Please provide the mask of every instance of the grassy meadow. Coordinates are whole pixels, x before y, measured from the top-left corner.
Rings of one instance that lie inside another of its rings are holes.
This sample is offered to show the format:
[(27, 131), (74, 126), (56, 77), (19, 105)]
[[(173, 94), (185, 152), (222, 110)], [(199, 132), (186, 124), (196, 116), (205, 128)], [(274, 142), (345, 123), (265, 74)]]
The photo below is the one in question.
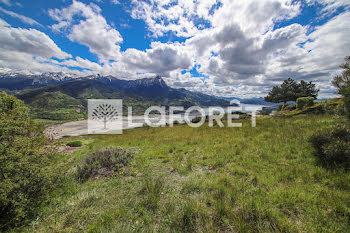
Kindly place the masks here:
[[(290, 118), (262, 117), (257, 119), (257, 128), (251, 128), (249, 120), (243, 120), (243, 128), (209, 128), (207, 124), (199, 128), (191, 128), (185, 125), (177, 125), (173, 128), (142, 128), (127, 130), (121, 135), (100, 135), (75, 138), (62, 138), (57, 144), (80, 139), (85, 145), (71, 153), (52, 154), (50, 158), (52, 170), (62, 175), (61, 185), (46, 197), (49, 201), (42, 207), (39, 217), (33, 220), (29, 225), (12, 231), (35, 232), (350, 232), (350, 174), (341, 169), (326, 169), (319, 165), (313, 154), (313, 150), (308, 141), (309, 137), (318, 130), (333, 126), (342, 119), (324, 115), (301, 115)], [(118, 146), (135, 151), (134, 158), (125, 170), (109, 177), (89, 180), (83, 183), (78, 182), (75, 178), (77, 167), (88, 154), (105, 146)]]

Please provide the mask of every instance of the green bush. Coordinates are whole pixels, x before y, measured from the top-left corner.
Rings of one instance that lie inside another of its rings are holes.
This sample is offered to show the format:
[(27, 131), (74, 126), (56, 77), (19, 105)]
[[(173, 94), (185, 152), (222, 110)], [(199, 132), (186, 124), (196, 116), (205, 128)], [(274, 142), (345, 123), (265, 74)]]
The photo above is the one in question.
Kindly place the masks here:
[(199, 123), (202, 119), (202, 117), (196, 117), (192, 119), (191, 122), (194, 123)]
[[(293, 108), (294, 105), (295, 107), (295, 104), (289, 103), (285, 103), (287, 104), (283, 104), (279, 105), (277, 111), (282, 111), (283, 108), (283, 111), (288, 110), (288, 106), (289, 108)], [(289, 107), (290, 105), (291, 107)]]
[(350, 83), (345, 87), (344, 87), (342, 91), (344, 107), (346, 116), (347, 116), (349, 120), (350, 118)]
[(287, 104), (284, 109), (284, 110), (289, 111), (291, 111), (296, 109), (296, 104)]
[(2, 92), (0, 95), (0, 169), (1, 173), (0, 180), (0, 231), (10, 227), (22, 224), (31, 217), (33, 217), (48, 191), (53, 183), (49, 172), (45, 165), (48, 160), (46, 156), (40, 151), (46, 140), (43, 134), (43, 128), (33, 122), (29, 119), (29, 109), (25, 106), (23, 102), (14, 97)]
[(80, 182), (84, 182), (90, 178), (97, 178), (101, 177), (110, 176), (121, 171), (124, 167), (128, 165), (129, 161), (133, 158), (133, 152), (117, 147), (106, 147), (95, 152), (87, 156), (87, 157), (80, 166), (78, 166), (76, 179), (77, 178)]
[(266, 116), (270, 114), (266, 111), (264, 110), (263, 110), (259, 112), (261, 113), (259, 114)]
[(327, 167), (334, 167), (339, 166), (344, 167), (347, 171), (350, 167), (350, 130), (349, 126), (345, 125), (340, 125), (330, 130), (320, 132), (310, 138), (310, 141), (315, 150), (315, 156), (320, 160), (321, 164)]
[(65, 145), (67, 146), (72, 147), (81, 147), (82, 146), (82, 142), (80, 141), (71, 141), (73, 142), (69, 142)]
[(297, 99), (296, 104), (297, 109), (301, 109), (299, 110), (306, 108), (306, 107), (310, 107), (314, 105), (314, 98), (312, 97), (301, 97)]

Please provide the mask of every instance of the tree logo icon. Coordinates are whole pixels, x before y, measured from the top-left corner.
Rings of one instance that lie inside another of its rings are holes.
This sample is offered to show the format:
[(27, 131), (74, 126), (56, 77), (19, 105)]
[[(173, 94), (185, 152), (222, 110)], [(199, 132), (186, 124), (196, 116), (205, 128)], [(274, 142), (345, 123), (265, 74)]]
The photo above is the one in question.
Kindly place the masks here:
[(100, 104), (94, 109), (92, 115), (92, 119), (95, 120), (103, 122), (104, 126), (103, 129), (107, 129), (107, 123), (113, 121), (117, 120), (119, 115), (117, 109), (112, 106), (113, 105), (107, 104)]
[(88, 99), (88, 128), (89, 134), (102, 133), (109, 133), (111, 132), (119, 134), (122, 130), (122, 100), (109, 99), (103, 100), (105, 99)]

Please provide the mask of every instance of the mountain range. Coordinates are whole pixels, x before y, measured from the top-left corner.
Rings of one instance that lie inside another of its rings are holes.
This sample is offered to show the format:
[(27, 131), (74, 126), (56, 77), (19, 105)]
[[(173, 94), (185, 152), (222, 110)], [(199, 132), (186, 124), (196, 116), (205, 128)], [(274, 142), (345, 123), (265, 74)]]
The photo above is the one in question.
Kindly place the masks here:
[(0, 89), (16, 96), (24, 101), (32, 110), (33, 118), (42, 118), (56, 120), (72, 120), (86, 117), (86, 113), (87, 99), (123, 99), (124, 114), (129, 106), (133, 106), (133, 114), (142, 114), (150, 106), (157, 105), (166, 106), (183, 106), (187, 108), (191, 106), (226, 106), (230, 105), (229, 101), (204, 94), (183, 89), (176, 89), (169, 87), (161, 77), (139, 79), (137, 80), (124, 80), (109, 76), (94, 75), (92, 76), (80, 77), (63, 73), (45, 73), (38, 75), (32, 75), (12, 73), (0, 74)]

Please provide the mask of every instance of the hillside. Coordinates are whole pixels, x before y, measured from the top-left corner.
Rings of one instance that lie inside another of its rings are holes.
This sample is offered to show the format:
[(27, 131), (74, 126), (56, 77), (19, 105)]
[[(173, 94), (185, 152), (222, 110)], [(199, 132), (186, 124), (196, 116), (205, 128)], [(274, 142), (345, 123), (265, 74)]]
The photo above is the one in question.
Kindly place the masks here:
[[(318, 115), (312, 115), (289, 118), (258, 118), (257, 128), (250, 128), (250, 121), (243, 121), (243, 128), (209, 128), (206, 124), (199, 128), (192, 128), (185, 125), (178, 125), (173, 128), (142, 128), (125, 131), (123, 135), (104, 135), (75, 138), (66, 138), (56, 142), (58, 146), (74, 140), (81, 140), (85, 145), (71, 153), (52, 155), (52, 168), (64, 177), (59, 188), (49, 195), (50, 204), (43, 206), (34, 224), (19, 230), (25, 232), (262, 232), (349, 232), (349, 174), (342, 169), (328, 170), (318, 165), (308, 142), (309, 137), (316, 131), (329, 128), (337, 124), (339, 120), (330, 116)], [(106, 146), (119, 146), (135, 152), (134, 157), (121, 172), (96, 179), (92, 178), (82, 183), (76, 180), (77, 168), (89, 154)]]
[(86, 117), (87, 99), (123, 99), (124, 109), (124, 113), (127, 113), (127, 107), (132, 105), (134, 114), (143, 114), (147, 108), (154, 105), (169, 106), (183, 106), (186, 108), (192, 106), (228, 106), (230, 102), (200, 93), (196, 93), (181, 89), (176, 89), (170, 88), (160, 77), (146, 79), (126, 81), (108, 77), (98, 77), (93, 78), (89, 77), (70, 80), (66, 79), (57, 83), (36, 88), (32, 87), (17, 92), (16, 96), (27, 104), (32, 110), (36, 118), (52, 119), (57, 120), (61, 115), (54, 117), (53, 116), (62, 111), (66, 113), (71, 112), (63, 117), (66, 120), (70, 119), (74, 120)]

